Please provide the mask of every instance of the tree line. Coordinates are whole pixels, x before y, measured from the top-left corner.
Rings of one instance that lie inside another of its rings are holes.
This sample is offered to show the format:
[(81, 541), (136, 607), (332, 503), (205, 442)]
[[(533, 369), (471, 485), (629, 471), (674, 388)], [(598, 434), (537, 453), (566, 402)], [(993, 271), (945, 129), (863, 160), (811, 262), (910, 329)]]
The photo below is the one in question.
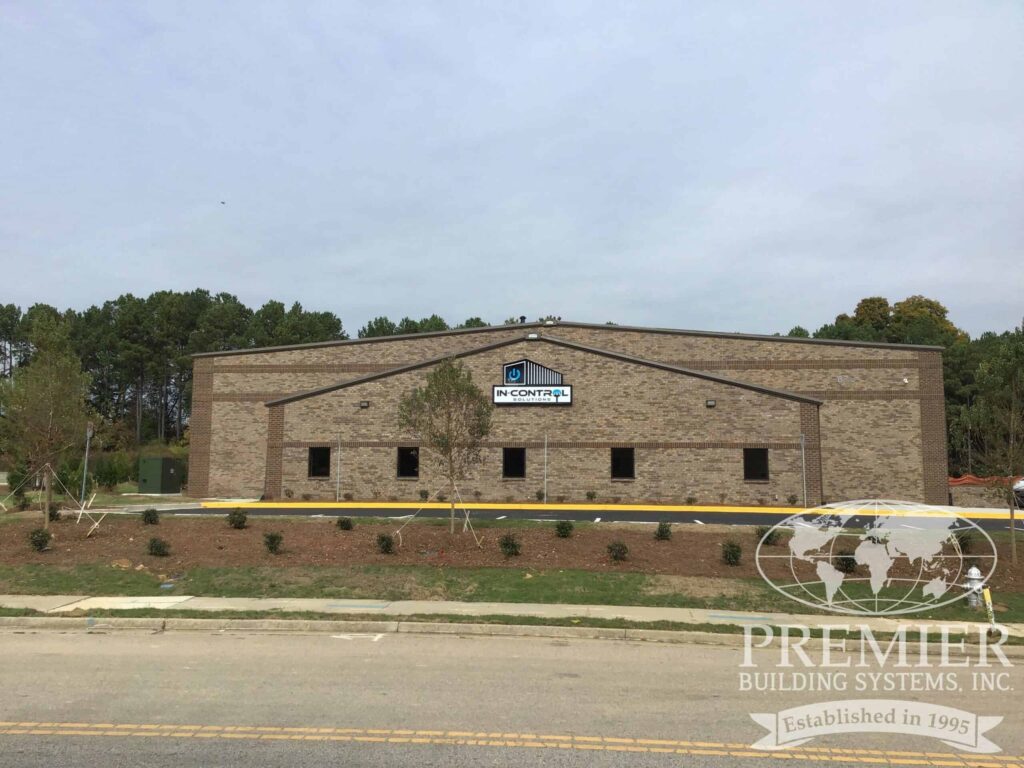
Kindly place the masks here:
[[(12, 304), (0, 305), (0, 382), (29, 367), (47, 348), (76, 359), (86, 378), (88, 410), (101, 426), (100, 443), (107, 449), (132, 449), (150, 442), (183, 442), (191, 408), (192, 355), (198, 353), (348, 339), (340, 317), (330, 312), (307, 311), (297, 302), (288, 307), (278, 300), (251, 309), (233, 295), (197, 289), (189, 292), (159, 291), (145, 298), (127, 294), (81, 311), (36, 304), (24, 311)], [(798, 325), (785, 334), (792, 337), (938, 345), (944, 348), (944, 371), (950, 471), (955, 474), (1022, 474), (1024, 375), (1024, 327), (1001, 333), (986, 332), (974, 339), (952, 323), (943, 304), (921, 295), (892, 303), (882, 296), (862, 299), (851, 314), (844, 313), (812, 332)], [(357, 331), (359, 339), (490, 326), (478, 316), (452, 326), (435, 313), (422, 319), (375, 317)], [(522, 323), (526, 317), (508, 317), (502, 324)], [(538, 320), (560, 319), (550, 314)]]
[(15, 304), (0, 305), (0, 377), (9, 378), (18, 369), (30, 365), (40, 349), (62, 345), (79, 360), (89, 379), (89, 409), (104, 423), (109, 444), (125, 447), (155, 440), (164, 441), (183, 438), (191, 405), (192, 355), (196, 353), (347, 338), (340, 319), (332, 313), (306, 311), (298, 302), (287, 308), (280, 301), (269, 301), (257, 309), (248, 308), (234, 295), (196, 290), (187, 292), (159, 291), (145, 298), (127, 294), (82, 311), (60, 310), (47, 304), (35, 304), (23, 312)]
[(793, 337), (934, 345), (943, 347), (944, 383), (948, 441), (948, 461), (950, 473), (954, 475), (1008, 476), (1024, 474), (1024, 325), (1002, 333), (986, 332), (973, 339), (949, 319), (947, 309), (940, 302), (921, 296), (913, 296), (892, 304), (884, 297), (870, 297), (860, 300), (852, 314), (843, 313), (812, 333), (798, 325), (786, 334)]
[[(274, 299), (257, 308), (249, 308), (234, 295), (197, 289), (189, 292), (160, 291), (143, 298), (129, 293), (80, 311), (39, 303), (24, 310), (13, 304), (0, 305), (0, 380), (10, 379), (17, 370), (29, 366), (45, 347), (72, 354), (88, 377), (88, 406), (102, 426), (101, 442), (109, 449), (130, 449), (146, 443), (180, 441), (185, 435), (191, 406), (192, 356), (199, 353), (349, 339), (340, 318), (332, 312), (307, 311), (298, 301), (289, 307)], [(431, 332), (489, 326), (481, 317), (471, 317), (453, 327), (436, 314), (418, 320), (407, 316), (395, 321), (385, 316), (374, 318), (357, 331), (359, 338)]]

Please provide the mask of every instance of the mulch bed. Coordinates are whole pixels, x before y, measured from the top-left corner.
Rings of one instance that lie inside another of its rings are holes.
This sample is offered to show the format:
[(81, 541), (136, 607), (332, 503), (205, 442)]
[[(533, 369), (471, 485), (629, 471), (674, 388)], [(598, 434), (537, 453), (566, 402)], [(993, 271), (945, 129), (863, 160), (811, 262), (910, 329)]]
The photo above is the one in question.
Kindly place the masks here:
[[(250, 516), (247, 529), (230, 529), (223, 517), (193, 518), (163, 516), (158, 526), (144, 526), (138, 517), (107, 518), (93, 536), (86, 538), (88, 524), (66, 519), (50, 525), (54, 536), (48, 552), (36, 553), (28, 543), (28, 533), (40, 525), (37, 519), (17, 521), (0, 526), (0, 564), (118, 564), (122, 567), (141, 565), (158, 572), (181, 572), (193, 567), (412, 565), (464, 567), (507, 567), (541, 569), (574, 569), (603, 572), (634, 572), (693, 577), (760, 578), (754, 558), (758, 538), (752, 528), (734, 529), (675, 525), (670, 541), (656, 541), (653, 537), (654, 526), (619, 525), (577, 527), (569, 539), (556, 538), (554, 525), (534, 528), (486, 528), (476, 531), (484, 546), (478, 547), (471, 533), (450, 535), (446, 526), (413, 523), (402, 530), (402, 543), (391, 556), (379, 553), (376, 543), (379, 533), (394, 533), (399, 524), (363, 523), (356, 517), (354, 531), (339, 531), (333, 519), (272, 519)], [(1000, 569), (992, 585), (1001, 590), (1024, 591), (1024, 568), (1014, 575), (1006, 566), (1010, 561), (1008, 547), (999, 544)], [(721, 544), (734, 540), (743, 546), (740, 566), (727, 566), (721, 560)], [(506, 558), (497, 544), (500, 536), (512, 531), (521, 543), (521, 555)], [(283, 551), (276, 556), (266, 552), (262, 534), (273, 531), (283, 534)], [(161, 558), (150, 556), (146, 548), (151, 537), (159, 537), (170, 544), (171, 555)], [(630, 548), (625, 562), (612, 562), (606, 546), (617, 539)], [(783, 578), (788, 571), (787, 559), (767, 562), (768, 575)], [(780, 554), (786, 553), (785, 546), (771, 549)]]
[[(402, 530), (402, 543), (391, 556), (379, 553), (376, 542), (379, 533), (394, 533), (399, 524), (363, 524), (356, 517), (354, 531), (339, 531), (333, 519), (317, 520), (250, 517), (247, 529), (231, 529), (222, 518), (176, 518), (167, 516), (156, 526), (144, 526), (138, 518), (107, 518), (94, 535), (86, 539), (88, 524), (65, 520), (50, 524), (54, 537), (48, 551), (39, 554), (30, 548), (27, 536), (39, 521), (20, 521), (0, 527), (0, 564), (46, 563), (68, 565), (102, 563), (125, 560), (146, 565), (150, 570), (179, 571), (198, 566), (283, 566), (420, 565), (474, 567), (504, 567), (606, 571), (639, 571), (660, 574), (757, 578), (757, 569), (752, 560), (756, 541), (752, 531), (735, 534), (698, 532), (675, 525), (671, 541), (655, 541), (652, 526), (631, 526), (624, 528), (577, 528), (569, 539), (556, 538), (553, 526), (541, 528), (485, 528), (477, 531), (483, 546), (478, 547), (471, 533), (449, 535), (447, 527), (413, 523)], [(721, 563), (720, 543), (728, 539), (739, 541), (744, 549), (744, 563), (736, 568)], [(505, 532), (513, 532), (521, 544), (520, 556), (505, 557), (497, 542)], [(273, 531), (283, 534), (283, 551), (276, 556), (266, 552), (262, 534)], [(171, 555), (160, 559), (147, 554), (149, 538), (158, 537), (170, 543)], [(617, 539), (630, 547), (626, 562), (613, 563), (606, 546)]]

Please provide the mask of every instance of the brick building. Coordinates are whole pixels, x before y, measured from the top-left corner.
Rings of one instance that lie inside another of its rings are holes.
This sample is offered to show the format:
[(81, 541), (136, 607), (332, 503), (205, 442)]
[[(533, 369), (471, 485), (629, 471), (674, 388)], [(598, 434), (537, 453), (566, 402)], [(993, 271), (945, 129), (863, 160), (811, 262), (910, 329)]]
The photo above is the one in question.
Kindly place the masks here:
[(199, 355), (195, 358), (189, 489), (192, 496), (412, 500), (441, 489), (443, 482), (417, 444), (397, 426), (398, 401), (441, 360), (455, 355), (471, 371), (474, 381), (498, 403), (479, 467), (463, 485), (463, 496), (484, 501), (533, 501), (547, 471), (549, 500), (583, 501), (591, 491), (601, 500), (757, 504), (834, 501), (870, 497), (946, 503), (946, 437), (940, 348), (557, 322), (538, 323)]

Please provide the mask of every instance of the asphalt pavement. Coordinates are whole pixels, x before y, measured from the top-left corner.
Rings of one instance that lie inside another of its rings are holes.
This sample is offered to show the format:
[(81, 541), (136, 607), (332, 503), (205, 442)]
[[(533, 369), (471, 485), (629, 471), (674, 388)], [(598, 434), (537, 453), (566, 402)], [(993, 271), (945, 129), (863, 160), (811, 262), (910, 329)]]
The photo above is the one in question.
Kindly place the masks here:
[[(797, 507), (759, 507), (691, 506), (620, 504), (538, 504), (470, 504), (473, 519), (490, 521), (511, 520), (553, 521), (562, 520), (597, 523), (656, 523), (664, 521), (676, 524), (758, 526), (775, 525), (804, 510)], [(368, 517), (402, 519), (414, 514), (419, 518), (446, 519), (450, 513), (449, 507), (441, 503), (417, 504), (380, 502), (302, 503), (282, 503), (243, 501), (182, 501), (173, 503), (151, 505), (170, 515), (224, 515), (233, 505), (242, 506), (249, 515), (281, 516)], [(1008, 511), (998, 509), (951, 508), (988, 532), (1009, 530)], [(112, 513), (137, 513), (146, 507), (142, 505), (111, 510)], [(1024, 531), (1024, 519), (1018, 517), (1016, 529)]]
[[(820, 737), (787, 753), (766, 755), (750, 747), (766, 733), (750, 714), (843, 697), (844, 693), (741, 691), (742, 648), (557, 639), (391, 635), (267, 635), (240, 633), (117, 633), (45, 632), (0, 634), (0, 673), (6, 693), (0, 703), (0, 753), (5, 768), (63, 765), (98, 766), (480, 766), (727, 766), (801, 764), (820, 765), (851, 764), (1021, 767), (1024, 725), (1014, 693), (912, 693), (902, 698), (945, 704), (1004, 719), (988, 733), (1004, 751), (997, 755), (967, 755), (932, 738), (879, 733)], [(755, 650), (753, 660), (769, 669), (776, 655)], [(1022, 682), (1013, 668), (1012, 683)]]

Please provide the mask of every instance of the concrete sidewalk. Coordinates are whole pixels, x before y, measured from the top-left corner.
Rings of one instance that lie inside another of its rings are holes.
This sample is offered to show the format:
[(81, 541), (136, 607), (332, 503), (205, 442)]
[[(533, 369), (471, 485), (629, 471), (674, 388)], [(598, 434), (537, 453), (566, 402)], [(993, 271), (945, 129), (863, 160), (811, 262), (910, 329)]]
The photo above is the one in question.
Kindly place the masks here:
[[(942, 625), (957, 633), (978, 633), (980, 624), (985, 625), (984, 615), (979, 613), (978, 622), (926, 622), (912, 617), (890, 618), (850, 616), (736, 612), (717, 610), (631, 606), (513, 603), (437, 601), (395, 601), (360, 599), (221, 598), (184, 596), (110, 597), (0, 595), (0, 607), (29, 609), (52, 615), (99, 610), (120, 610), (143, 609), (219, 612), (229, 611), (300, 612), (361, 616), (366, 618), (440, 615), (468, 617), (499, 616), (559, 619), (586, 618), (614, 619), (645, 623), (666, 622), (695, 625), (706, 624), (742, 626), (750, 624), (849, 625), (868, 625), (873, 631), (890, 632), (907, 625), (927, 624), (935, 632)], [(1006, 624), (1010, 636), (1024, 637), (1024, 624)]]

